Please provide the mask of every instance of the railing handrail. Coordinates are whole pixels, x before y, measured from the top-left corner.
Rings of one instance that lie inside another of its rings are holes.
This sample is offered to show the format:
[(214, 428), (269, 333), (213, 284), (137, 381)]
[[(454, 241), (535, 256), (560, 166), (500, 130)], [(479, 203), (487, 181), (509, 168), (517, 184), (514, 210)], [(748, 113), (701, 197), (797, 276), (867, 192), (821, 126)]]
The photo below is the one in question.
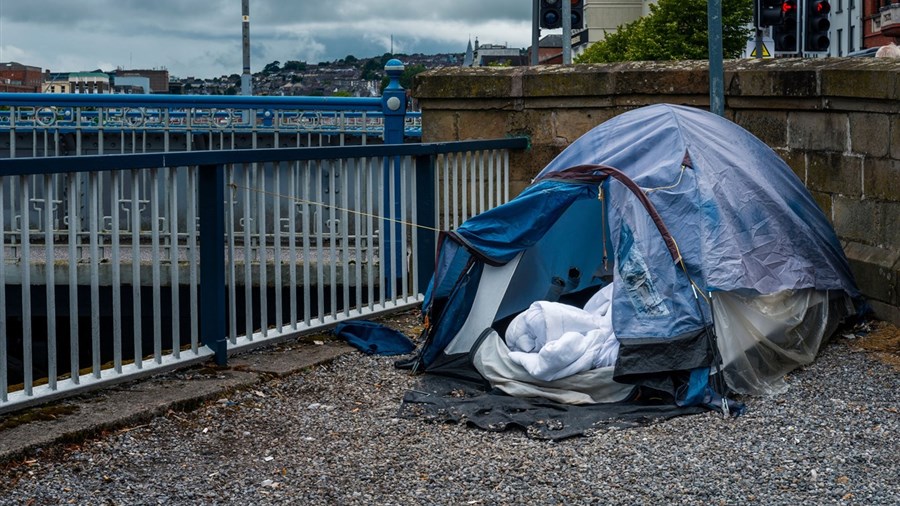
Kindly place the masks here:
[(173, 108), (241, 108), (250, 109), (261, 108), (342, 111), (366, 111), (381, 112), (383, 108), (382, 97), (323, 97), (301, 96), (250, 96), (139, 94), (88, 94), (44, 93), (5, 93), (0, 93), (0, 105), (7, 106), (48, 107), (52, 106), (75, 107), (150, 107)]
[(463, 151), (476, 151), (494, 149), (526, 149), (529, 141), (527, 137), (510, 137), (512, 138), (416, 144), (393, 144), (354, 146), (283, 148), (202, 151), (126, 154), (0, 159), (0, 176), (29, 175), (87, 172), (102, 170), (121, 170), (168, 166), (194, 166), (260, 162), (297, 161), (350, 158), (435, 155)]

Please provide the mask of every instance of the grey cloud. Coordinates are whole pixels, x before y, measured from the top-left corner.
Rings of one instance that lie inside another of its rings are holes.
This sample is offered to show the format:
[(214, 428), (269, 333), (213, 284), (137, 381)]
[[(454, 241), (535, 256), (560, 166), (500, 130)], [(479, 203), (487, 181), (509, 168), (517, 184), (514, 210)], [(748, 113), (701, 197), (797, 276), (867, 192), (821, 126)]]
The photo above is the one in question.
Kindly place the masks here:
[[(240, 71), (240, 0), (0, 0), (0, 47), (11, 46), (9, 54), (26, 54), (38, 66), (56, 66), (88, 61), (113, 62), (117, 65), (140, 62), (144, 66), (165, 66), (178, 75), (215, 76)], [(273, 60), (303, 59), (308, 61), (333, 60), (352, 54), (358, 57), (377, 56), (389, 50), (390, 35), (394, 36), (396, 50), (409, 53), (462, 52), (470, 35), (486, 42), (508, 42), (513, 45), (528, 45), (530, 38), (530, 1), (521, 0), (250, 0), (252, 67), (255, 72)]]

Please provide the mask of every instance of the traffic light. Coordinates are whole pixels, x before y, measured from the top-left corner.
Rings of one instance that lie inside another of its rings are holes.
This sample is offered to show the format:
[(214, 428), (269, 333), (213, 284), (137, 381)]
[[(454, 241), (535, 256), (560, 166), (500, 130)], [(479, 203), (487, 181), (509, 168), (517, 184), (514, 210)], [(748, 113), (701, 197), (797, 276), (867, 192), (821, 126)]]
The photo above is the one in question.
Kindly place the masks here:
[(553, 29), (561, 27), (561, 0), (541, 0), (540, 9), (540, 27), (543, 28)]
[(584, 5), (583, 0), (571, 0), (572, 5), (571, 8), (571, 27), (573, 30), (578, 29), (582, 29), (584, 25), (583, 15)]
[(824, 52), (828, 50), (830, 43), (829, 33), (830, 25), (829, 17), (830, 9), (830, 3), (826, 0), (806, 0), (806, 8), (804, 14), (805, 22), (804, 24), (805, 32), (803, 52)]
[(583, 0), (541, 0), (540, 7), (540, 27), (550, 29), (560, 28), (562, 25), (562, 2), (567, 1), (571, 1), (571, 29), (580, 29), (584, 27), (583, 18), (584, 3)]
[(758, 26), (762, 28), (770, 26), (777, 26), (782, 25), (784, 18), (784, 14), (782, 8), (783, 0), (759, 0), (757, 4), (757, 9), (759, 22)]
[(780, 2), (780, 7), (783, 17), (783, 21), (781, 25), (772, 26), (772, 34), (774, 42), (774, 51), (784, 53), (798, 53), (799, 49), (798, 45), (799, 19), (796, 0), (784, 0)]

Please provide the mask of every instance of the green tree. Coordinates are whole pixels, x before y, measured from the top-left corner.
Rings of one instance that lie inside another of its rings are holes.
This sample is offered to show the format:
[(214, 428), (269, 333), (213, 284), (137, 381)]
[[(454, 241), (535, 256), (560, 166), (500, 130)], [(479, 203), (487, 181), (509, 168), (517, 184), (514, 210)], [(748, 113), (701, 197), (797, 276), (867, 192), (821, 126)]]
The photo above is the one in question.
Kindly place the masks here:
[[(660, 0), (657, 4), (650, 4), (650, 14), (618, 28), (616, 32), (608, 35), (605, 39), (592, 45), (575, 59), (576, 63), (595, 63), (624, 61), (708, 59), (707, 2), (703, 0)], [(752, 0), (722, 0), (723, 50), (725, 59), (739, 57), (747, 42), (751, 30), (747, 27), (752, 18)]]
[[(426, 66), (419, 64), (406, 66), (399, 80), (401, 85), (405, 89), (411, 89), (413, 82), (413, 78), (418, 74), (426, 70)], [(390, 80), (388, 76), (383, 76), (380, 88), (382, 92), (387, 86)]]
[(307, 63), (302, 61), (290, 60), (291, 61), (286, 61), (282, 67), (282, 70), (289, 71), (297, 71), (301, 72), (307, 70)]
[(263, 70), (263, 73), (266, 74), (276, 73), (280, 71), (280, 62), (276, 60), (266, 65)]
[(367, 59), (361, 70), (362, 72), (362, 80), (381, 80), (381, 72), (383, 68), (383, 65), (381, 65), (379, 60), (373, 58), (371, 59)]

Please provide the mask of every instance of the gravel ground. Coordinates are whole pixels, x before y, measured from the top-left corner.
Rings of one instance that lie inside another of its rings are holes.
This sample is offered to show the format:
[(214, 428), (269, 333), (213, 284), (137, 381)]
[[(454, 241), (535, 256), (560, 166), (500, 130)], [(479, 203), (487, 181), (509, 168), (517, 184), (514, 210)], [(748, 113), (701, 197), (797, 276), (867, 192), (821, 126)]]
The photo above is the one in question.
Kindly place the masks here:
[(271, 381), (187, 413), (170, 413), (145, 425), (114, 432), (78, 445), (46, 450), (29, 460), (16, 462), (0, 469), (0, 504), (403, 504), (867, 504), (900, 505), (900, 372), (840, 338), (826, 348), (816, 363), (789, 376), (790, 391), (776, 398), (746, 398), (748, 414), (733, 420), (714, 413), (682, 417), (642, 428), (610, 431), (554, 443), (527, 438), (522, 431), (494, 433), (455, 424), (435, 424), (395, 418), (401, 397), (417, 381), (392, 367), (393, 359), (352, 354), (304, 373)]

